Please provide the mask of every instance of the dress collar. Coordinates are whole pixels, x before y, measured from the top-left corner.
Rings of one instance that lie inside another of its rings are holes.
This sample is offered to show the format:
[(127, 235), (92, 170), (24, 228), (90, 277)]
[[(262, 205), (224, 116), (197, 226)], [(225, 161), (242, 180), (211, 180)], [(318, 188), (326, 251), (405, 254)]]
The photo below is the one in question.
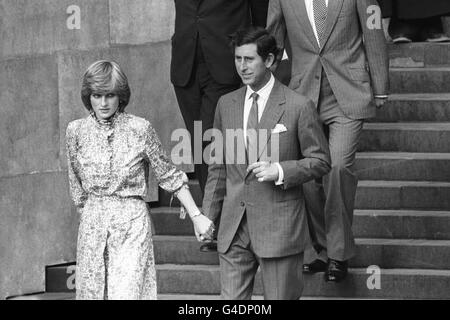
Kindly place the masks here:
[(90, 115), (90, 116), (93, 120), (97, 128), (101, 129), (102, 130), (108, 130), (113, 129), (120, 118), (121, 118), (122, 112), (117, 111), (112, 117), (107, 120), (102, 120), (98, 119), (93, 111), (92, 111)]

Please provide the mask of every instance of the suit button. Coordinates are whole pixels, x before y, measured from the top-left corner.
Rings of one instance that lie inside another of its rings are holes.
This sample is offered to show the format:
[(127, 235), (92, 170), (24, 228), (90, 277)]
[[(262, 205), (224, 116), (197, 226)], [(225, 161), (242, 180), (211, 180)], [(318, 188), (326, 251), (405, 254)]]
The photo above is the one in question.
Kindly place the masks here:
[(245, 203), (244, 202), (240, 202), (240, 204), (243, 208), (245, 205)]
[(315, 79), (319, 80), (321, 78), (319, 77), (321, 76), (317, 75), (316, 74)]

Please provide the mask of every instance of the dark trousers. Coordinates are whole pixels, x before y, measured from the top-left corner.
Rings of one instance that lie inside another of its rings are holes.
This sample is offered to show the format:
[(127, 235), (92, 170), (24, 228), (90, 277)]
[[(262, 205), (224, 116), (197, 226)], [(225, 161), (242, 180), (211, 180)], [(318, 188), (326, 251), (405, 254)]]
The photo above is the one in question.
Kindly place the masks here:
[(438, 16), (441, 16), (450, 14), (450, 2), (447, 0), (434, 0), (430, 1), (420, 0), (378, 0), (382, 10), (383, 17), (395, 17), (402, 20), (421, 19)]
[(378, 0), (382, 9), (383, 17), (391, 17), (388, 31), (390, 36), (394, 39), (401, 36), (407, 37), (413, 41), (425, 41), (429, 38), (433, 38), (433, 35), (442, 34), (444, 31), (441, 19), (441, 16), (445, 16), (450, 14), (450, 2), (447, 0), (436, 0), (432, 1), (416, 0)]
[[(206, 63), (200, 62), (195, 65), (191, 79), (185, 87), (174, 86), (177, 99), (186, 127), (191, 135), (191, 145), (193, 153), (194, 151), (194, 138), (198, 139), (202, 139), (204, 132), (213, 127), (215, 112), (218, 100), (221, 96), (237, 89), (240, 87), (240, 83), (232, 84), (220, 84), (215, 81), (209, 72)], [(202, 142), (202, 164), (195, 164), (195, 173), (200, 185), (203, 195), (207, 178), (208, 170), (208, 166), (204, 163), (203, 154), (203, 150), (209, 143)], [(194, 137), (194, 121), (201, 121), (202, 125), (202, 137)]]

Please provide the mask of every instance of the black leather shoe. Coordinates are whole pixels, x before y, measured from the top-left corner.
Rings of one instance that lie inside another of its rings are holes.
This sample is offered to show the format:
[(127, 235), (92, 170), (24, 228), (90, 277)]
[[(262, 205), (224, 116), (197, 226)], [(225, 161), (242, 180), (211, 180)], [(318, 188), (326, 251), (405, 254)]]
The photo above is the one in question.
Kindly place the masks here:
[(322, 272), (326, 271), (327, 267), (327, 263), (321, 260), (317, 259), (312, 262), (313, 263), (307, 264), (303, 264), (303, 273), (309, 274), (313, 274), (318, 272)]
[(447, 36), (443, 33), (431, 33), (426, 37), (425, 41), (430, 42), (437, 43), (444, 42), (448, 42), (450, 41), (450, 37)]
[(327, 267), (327, 269), (325, 272), (325, 281), (329, 282), (339, 282), (343, 280), (344, 280), (347, 275), (348, 268), (348, 264), (347, 261), (339, 261), (331, 259), (329, 259)]
[(208, 243), (204, 243), (206, 244), (201, 245), (200, 250), (202, 252), (217, 252), (217, 243), (215, 242), (210, 242)]

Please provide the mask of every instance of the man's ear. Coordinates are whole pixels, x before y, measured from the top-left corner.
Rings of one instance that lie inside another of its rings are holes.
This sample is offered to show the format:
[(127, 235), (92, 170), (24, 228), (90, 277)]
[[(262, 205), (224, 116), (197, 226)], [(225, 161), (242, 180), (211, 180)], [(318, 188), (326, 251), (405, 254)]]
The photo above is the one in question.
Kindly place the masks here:
[(275, 61), (275, 57), (273, 53), (269, 53), (268, 57), (266, 58), (265, 63), (266, 67), (269, 68), (273, 66), (271, 65), (273, 65)]

